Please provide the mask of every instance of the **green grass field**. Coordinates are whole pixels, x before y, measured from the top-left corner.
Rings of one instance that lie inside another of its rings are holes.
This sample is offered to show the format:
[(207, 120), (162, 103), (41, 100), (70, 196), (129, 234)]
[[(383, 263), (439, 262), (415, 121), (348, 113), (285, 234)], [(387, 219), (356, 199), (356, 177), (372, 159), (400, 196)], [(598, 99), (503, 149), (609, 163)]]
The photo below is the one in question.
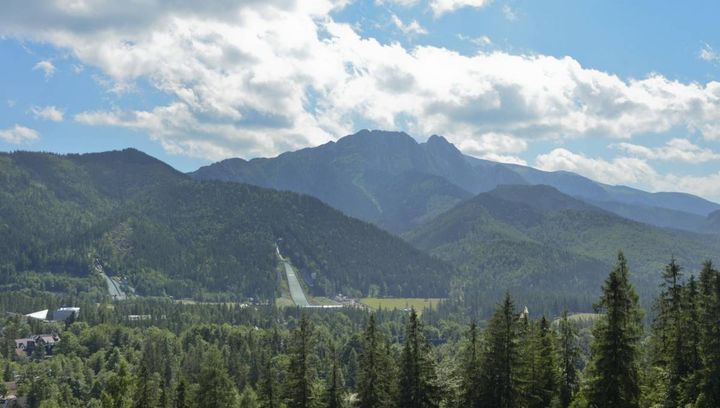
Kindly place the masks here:
[(399, 309), (414, 308), (417, 312), (422, 312), (423, 309), (428, 308), (434, 309), (444, 299), (436, 298), (431, 298), (427, 299), (421, 298), (364, 298), (360, 300), (362, 304), (367, 305), (371, 310), (384, 309)]

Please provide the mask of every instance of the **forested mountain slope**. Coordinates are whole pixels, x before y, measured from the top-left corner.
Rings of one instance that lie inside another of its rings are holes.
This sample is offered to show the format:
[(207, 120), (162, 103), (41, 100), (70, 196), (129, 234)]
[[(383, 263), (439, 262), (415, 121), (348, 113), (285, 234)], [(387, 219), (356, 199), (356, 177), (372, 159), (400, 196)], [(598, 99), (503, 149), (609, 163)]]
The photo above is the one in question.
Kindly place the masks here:
[(277, 189), (310, 194), (350, 215), (376, 224), (392, 232), (404, 233), (471, 196), (505, 184), (550, 185), (565, 193), (624, 217), (653, 225), (699, 232), (714, 232), (708, 227), (706, 217), (711, 211), (720, 210), (720, 205), (688, 194), (676, 193), (650, 193), (626, 187), (605, 185), (570, 172), (546, 172), (529, 167), (483, 160), (464, 155), (443, 137), (433, 136), (423, 143), (418, 143), (406, 133), (364, 130), (321, 146), (284, 153), (275, 158), (229, 159), (199, 169), (190, 175), (195, 178), (242, 182)]
[(300, 269), (315, 294), (333, 294), (338, 292), (366, 294), (372, 286), (382, 293), (407, 296), (445, 296), (448, 286), (447, 279), (438, 279), (452, 274), (452, 267), (433, 259), (397, 238), (371, 225), (348, 217), (312, 197), (234, 183), (195, 181), (157, 160), (138, 151), (130, 149), (119, 152), (67, 156), (21, 152), (0, 155), (0, 266), (3, 272), (0, 283), (6, 289), (34, 286), (41, 289), (58, 290), (57, 284), (64, 279), (89, 279), (94, 275), (92, 266), (97, 259), (112, 273), (128, 277), (141, 294), (165, 294), (184, 297), (220, 293), (232, 297), (259, 296), (266, 299), (274, 297), (277, 286), (275, 243), (279, 242), (283, 251)]
[(691, 270), (698, 269), (702, 260), (717, 257), (720, 252), (720, 240), (717, 236), (688, 233), (654, 227), (623, 218), (564, 194), (549, 186), (501, 186), (490, 192), (482, 193), (404, 235), (409, 242), (454, 264), (464, 271), (468, 284), (465, 290), (485, 291), (506, 289), (530, 298), (540, 295), (577, 302), (589, 301), (596, 292), (608, 267), (608, 263), (619, 250), (626, 252), (642, 295), (652, 299), (663, 266), (673, 255)]

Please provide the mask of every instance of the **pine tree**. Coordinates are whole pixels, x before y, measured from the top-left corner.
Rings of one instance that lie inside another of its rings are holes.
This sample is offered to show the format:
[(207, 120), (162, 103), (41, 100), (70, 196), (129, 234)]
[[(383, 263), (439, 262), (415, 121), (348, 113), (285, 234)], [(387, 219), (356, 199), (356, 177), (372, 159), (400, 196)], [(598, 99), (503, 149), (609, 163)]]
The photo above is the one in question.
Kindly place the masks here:
[(424, 338), (419, 320), (413, 308), (410, 314), (406, 332), (405, 342), (401, 359), (398, 401), (396, 406), (400, 408), (430, 408), (439, 406), (438, 396), (439, 392), (435, 384), (435, 370), (428, 344)]
[(468, 333), (468, 341), (462, 362), (463, 366), (462, 370), (461, 399), (461, 403), (463, 407), (472, 408), (481, 408), (481, 402), (480, 395), (481, 383), (480, 360), (480, 342), (478, 335), (477, 324), (473, 321), (470, 326)]
[(682, 297), (683, 301), (683, 313), (681, 319), (681, 325), (680, 336), (684, 339), (682, 347), (679, 351), (684, 358), (686, 371), (683, 376), (683, 380), (680, 392), (680, 402), (682, 406), (696, 402), (700, 389), (700, 379), (702, 363), (701, 359), (700, 350), (701, 335), (700, 330), (699, 295), (697, 283), (694, 276), (691, 276), (689, 281), (685, 286)]
[(327, 379), (327, 383), (325, 387), (323, 398), (324, 408), (342, 408), (344, 398), (343, 379), (341, 370), (336, 357), (334, 347), (331, 347), (332, 361), (332, 367)]
[(312, 366), (312, 356), (314, 349), (314, 337), (312, 324), (305, 315), (301, 315), (299, 327), (293, 332), (290, 353), (290, 360), (286, 387), (288, 408), (311, 408), (314, 400), (313, 392), (314, 376), (314, 370)]
[(176, 389), (174, 401), (173, 408), (188, 408), (189, 406), (187, 395), (187, 386), (186, 382), (184, 378), (180, 379), (180, 380)]
[(638, 298), (633, 286), (629, 281), (629, 272), (624, 255), (620, 252), (616, 266), (603, 285), (603, 293), (597, 306), (598, 312), (604, 312), (604, 316), (597, 322), (593, 330), (594, 338), (591, 349), (592, 357), (589, 374), (588, 403), (592, 407), (635, 408), (639, 406), (640, 393), (638, 363), (638, 345), (642, 330), (642, 313), (638, 305)]
[(195, 399), (198, 408), (233, 407), (237, 407), (237, 393), (234, 385), (228, 373), (223, 356), (220, 350), (216, 346), (211, 346), (204, 354), (198, 381), (198, 391)]
[(531, 381), (530, 394), (528, 399), (530, 408), (545, 408), (550, 407), (552, 401), (557, 395), (557, 367), (555, 357), (556, 352), (554, 346), (556, 340), (547, 320), (544, 316), (541, 318), (532, 340), (533, 349), (534, 353), (525, 357), (534, 359), (535, 372), (533, 377), (529, 379)]
[(392, 393), (392, 383), (393, 379), (389, 360), (384, 350), (383, 344), (384, 340), (378, 331), (374, 313), (369, 318), (367, 326), (363, 335), (363, 345), (359, 360), (358, 384), (357, 388), (358, 408), (389, 408), (393, 407)]
[(250, 386), (246, 386), (243, 391), (240, 395), (239, 399), (241, 408), (259, 408), (259, 404), (257, 395), (254, 390)]
[(720, 407), (720, 274), (713, 266), (712, 262), (706, 261), (700, 276), (701, 342), (702, 371), (701, 378), (701, 392), (696, 405), (700, 408)]
[(579, 385), (579, 377), (577, 371), (577, 367), (580, 360), (580, 349), (578, 343), (578, 327), (568, 319), (568, 311), (564, 310), (559, 323), (559, 366), (560, 370), (559, 393), (560, 408), (567, 408), (572, 401)]
[(261, 408), (278, 408), (279, 405), (278, 400), (278, 393), (275, 380), (275, 372), (272, 364), (272, 360), (267, 354), (264, 358), (265, 364), (260, 376), (258, 388), (258, 395)]
[(486, 338), (486, 348), (483, 354), (481, 365), (482, 386), (480, 391), (481, 395), (481, 406), (485, 407), (508, 408), (515, 408), (518, 394), (517, 375), (516, 371), (518, 366), (518, 346), (516, 314), (514, 304), (509, 294), (506, 294), (505, 298), (489, 321), (485, 334)]

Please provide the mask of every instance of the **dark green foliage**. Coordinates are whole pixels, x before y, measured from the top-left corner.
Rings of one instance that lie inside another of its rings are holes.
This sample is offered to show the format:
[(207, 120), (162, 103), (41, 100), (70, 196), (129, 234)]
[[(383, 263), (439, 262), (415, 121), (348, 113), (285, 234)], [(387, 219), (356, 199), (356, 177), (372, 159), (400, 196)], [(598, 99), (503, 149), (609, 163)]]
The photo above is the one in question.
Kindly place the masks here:
[(375, 315), (370, 315), (363, 337), (362, 351), (359, 360), (358, 384), (357, 388), (359, 408), (388, 408), (393, 407), (393, 372), (390, 360), (386, 352), (382, 335), (378, 331)]
[(603, 284), (603, 293), (597, 305), (598, 311), (604, 313), (603, 317), (597, 322), (593, 330), (592, 358), (588, 380), (589, 384), (587, 399), (591, 407), (635, 408), (639, 406), (640, 395), (639, 376), (639, 355), (638, 344), (642, 331), (642, 313), (638, 305), (638, 298), (633, 286), (629, 281), (629, 270), (624, 256), (620, 252), (616, 266)]
[(334, 347), (331, 349), (332, 359), (332, 366), (326, 382), (323, 398), (323, 403), (325, 408), (342, 408), (344, 399), (344, 390), (342, 372), (338, 362)]
[(481, 402), (479, 406), (490, 406), (500, 408), (515, 408), (519, 397), (518, 370), (520, 359), (518, 352), (518, 326), (514, 303), (508, 293), (489, 322), (485, 335), (485, 342), (486, 346), (482, 356), (481, 367), (481, 385), (480, 394)]
[(480, 363), (481, 353), (481, 341), (478, 334), (477, 324), (473, 321), (468, 332), (468, 340), (462, 362), (461, 406), (469, 408), (481, 408), (481, 393), (480, 395), (482, 382)]
[(720, 406), (720, 273), (714, 267), (712, 263), (708, 261), (704, 266), (700, 276), (700, 305), (701, 311), (700, 318), (702, 369), (700, 377), (701, 392), (696, 405), (701, 408), (707, 408)]
[(431, 258), (394, 237), (368, 224), (349, 218), (311, 197), (231, 183), (193, 181), (161, 162), (133, 149), (119, 152), (67, 156), (19, 152), (0, 156), (0, 290), (18, 290), (24, 288), (75, 294), (92, 291), (98, 294), (106, 293), (105, 283), (94, 271), (101, 267), (110, 275), (125, 276), (139, 294), (212, 299), (276, 298), (277, 286), (275, 245), (279, 238), (282, 251), (297, 265), (315, 293), (333, 295), (339, 292), (365, 295), (372, 285), (383, 289), (383, 293), (407, 296), (445, 296), (448, 289), (447, 280), (437, 278), (453, 273), (448, 265)]
[(720, 251), (720, 240), (702, 235), (662, 229), (625, 219), (564, 194), (549, 186), (516, 186), (499, 186), (496, 190), (477, 195), (404, 235), (409, 242), (457, 266), (463, 273), (457, 280), (455, 298), (462, 298), (465, 308), (482, 316), (487, 314), (488, 305), (482, 299), (495, 299), (507, 289), (522, 299), (530, 308), (545, 313), (560, 314), (563, 304), (576, 309), (589, 310), (596, 295), (596, 288), (602, 284), (602, 277), (610, 267), (608, 262), (620, 248), (626, 248), (634, 273), (634, 281), (641, 290), (642, 297), (648, 301), (654, 297), (658, 283), (657, 270), (664, 266), (659, 260), (673, 253), (678, 255), (678, 261), (694, 267), (699, 265), (697, 260), (709, 257)]
[(216, 346), (211, 346), (204, 354), (198, 380), (198, 389), (195, 399), (198, 408), (208, 408), (225, 407), (232, 408), (237, 406), (237, 401), (238, 397), (237, 392), (228, 374), (225, 362), (225, 358), (220, 350)]
[(410, 313), (405, 335), (405, 342), (400, 362), (400, 366), (397, 408), (433, 408), (439, 406), (438, 393), (436, 386), (435, 370), (429, 346), (425, 340), (416, 312), (413, 308)]
[(559, 382), (559, 402), (561, 408), (567, 408), (571, 403), (579, 385), (579, 375), (578, 368), (580, 361), (580, 350), (578, 344), (578, 329), (576, 325), (568, 320), (568, 313), (565, 309), (559, 322), (559, 342), (558, 346), (559, 356), (559, 367), (560, 371)]
[(285, 391), (288, 408), (312, 408), (315, 398), (313, 391), (313, 386), (316, 376), (316, 368), (314, 364), (313, 354), (316, 340), (314, 336), (312, 323), (308, 319), (306, 315), (302, 315), (300, 320), (299, 327), (293, 332), (290, 347), (289, 354), (288, 383)]

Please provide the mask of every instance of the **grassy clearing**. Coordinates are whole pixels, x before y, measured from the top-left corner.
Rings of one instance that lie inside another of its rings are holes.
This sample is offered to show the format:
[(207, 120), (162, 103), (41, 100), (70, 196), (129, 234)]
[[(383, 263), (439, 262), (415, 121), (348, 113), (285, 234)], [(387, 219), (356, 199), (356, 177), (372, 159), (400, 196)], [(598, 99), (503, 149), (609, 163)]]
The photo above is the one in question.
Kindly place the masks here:
[(362, 304), (367, 305), (371, 310), (376, 310), (381, 308), (390, 310), (395, 309), (404, 309), (413, 308), (419, 312), (426, 308), (435, 309), (443, 299), (437, 298), (364, 298), (360, 300)]

